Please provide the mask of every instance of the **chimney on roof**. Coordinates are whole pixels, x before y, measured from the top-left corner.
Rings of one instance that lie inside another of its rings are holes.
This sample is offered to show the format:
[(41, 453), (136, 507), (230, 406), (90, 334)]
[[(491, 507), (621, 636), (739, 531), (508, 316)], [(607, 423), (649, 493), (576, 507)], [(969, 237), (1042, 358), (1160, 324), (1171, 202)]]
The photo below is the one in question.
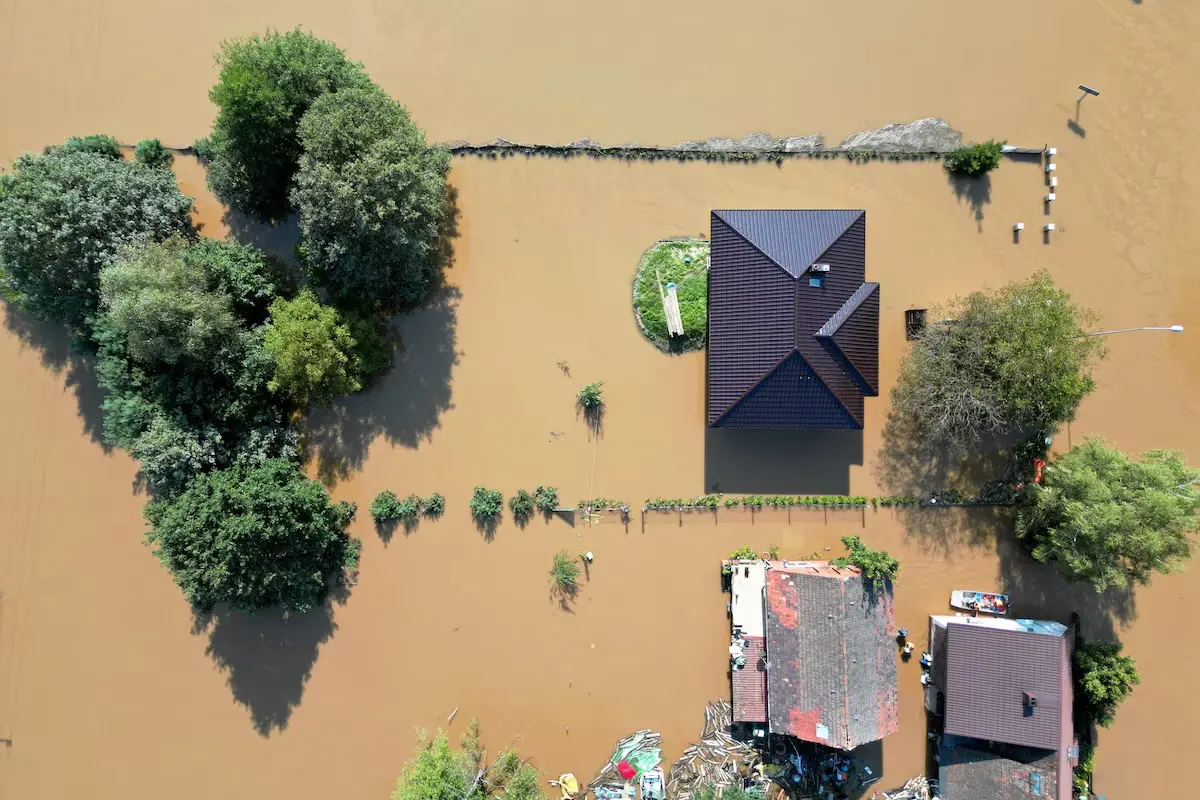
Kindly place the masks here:
[(1032, 709), (1038, 705), (1038, 699), (1036, 694), (1026, 691), (1022, 692), (1023, 705), (1025, 708)]

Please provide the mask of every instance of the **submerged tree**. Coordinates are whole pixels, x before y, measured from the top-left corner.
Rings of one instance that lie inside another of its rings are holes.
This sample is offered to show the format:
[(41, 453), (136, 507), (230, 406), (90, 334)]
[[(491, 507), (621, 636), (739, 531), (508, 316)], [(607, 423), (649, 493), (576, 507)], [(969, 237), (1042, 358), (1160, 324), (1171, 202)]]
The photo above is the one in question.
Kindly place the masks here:
[(174, 161), (174, 156), (168, 149), (164, 147), (158, 138), (140, 140), (136, 145), (134, 153), (136, 161), (147, 167), (170, 170)]
[(1005, 142), (988, 141), (959, 148), (945, 155), (945, 166), (950, 172), (976, 177), (983, 175), (999, 166)]
[(334, 308), (321, 305), (312, 291), (304, 290), (292, 301), (276, 299), (270, 307), (271, 319), (265, 330), (264, 345), (275, 359), (275, 373), (269, 385), (270, 389), (292, 396), (302, 408), (312, 401), (325, 406), (336, 396), (361, 389), (359, 366), (354, 339)]
[(331, 576), (358, 556), (346, 529), (356, 510), (349, 502), (333, 503), (321, 483), (308, 480), (292, 462), (275, 460), (250, 468), (235, 468), (198, 475), (177, 499), (150, 502), (145, 513), (153, 528), (147, 535), (147, 542), (171, 573), (189, 601), (202, 612), (221, 602), (239, 610), (254, 611), (275, 607), (302, 613), (318, 604), (326, 592)]
[(1134, 659), (1120, 655), (1123, 645), (1116, 642), (1092, 642), (1079, 645), (1074, 654), (1079, 692), (1076, 698), (1086, 719), (1107, 728), (1115, 717), (1116, 710), (1127, 698), (1141, 681)]
[(1154, 572), (1169, 573), (1179, 568), (1193, 553), (1200, 509), (1200, 471), (1186, 466), (1177, 451), (1149, 451), (1136, 461), (1092, 437), (1051, 462), (1045, 470), (1042, 484), (1029, 484), (1019, 497), (1015, 530), (1037, 560), (1053, 563), (1067, 579), (1090, 582), (1096, 591), (1148, 583)]
[(521, 759), (514, 749), (505, 750), (490, 765), (480, 743), (477, 719), (471, 721), (468, 731), (461, 739), (459, 748), (452, 746), (446, 733), (440, 729), (431, 740), (422, 731), (413, 758), (407, 762), (391, 796), (391, 800), (455, 800), (501, 798), (508, 800), (545, 800), (546, 796), (540, 785), (540, 777), (536, 769)]
[(976, 292), (957, 302), (945, 315), (950, 318), (927, 327), (902, 365), (899, 381), (892, 394), (893, 408), (925, 434), (945, 443), (966, 447), (991, 434), (1050, 432), (1073, 418), (1079, 402), (1095, 387), (1091, 374), (1092, 361), (1103, 354), (1098, 339), (1085, 336), (1085, 327), (1093, 318), (1092, 313), (1075, 305), (1068, 294), (1055, 286), (1048, 273), (1042, 272), (1023, 282), (1012, 283), (992, 293)]
[(127, 251), (102, 269), (100, 275), (101, 304), (111, 330), (123, 338), (129, 355), (144, 365), (175, 365), (183, 361), (206, 363), (216, 349), (236, 336), (240, 323), (233, 313), (230, 295), (209, 289), (209, 277), (199, 259), (185, 259), (186, 242), (178, 238), (163, 244), (150, 244)]
[(215, 59), (220, 68), (219, 79), (210, 92), (210, 99), (219, 108), (211, 135), (201, 147), (208, 166), (208, 184), (215, 194), (230, 206), (262, 221), (285, 218), (289, 210), (288, 191), (302, 152), (296, 126), (315, 99), (329, 92), (369, 85), (370, 81), (358, 63), (349, 60), (340, 48), (298, 29), (282, 33), (272, 30), (261, 36), (223, 41)]
[(14, 162), (11, 173), (0, 174), (0, 276), (6, 293), (34, 315), (81, 329), (98, 307), (98, 271), (126, 247), (165, 239), (174, 234), (192, 234), (192, 200), (181, 194), (170, 171), (154, 169), (96, 152), (105, 149), (103, 142), (92, 147), (81, 144), (50, 149), (45, 155), (23, 155)]
[(403, 107), (375, 86), (343, 90), (317, 99), (300, 122), (299, 133), (304, 149), (291, 198), (300, 215), (302, 261), (317, 283), (325, 287), (341, 307), (390, 310), (422, 300), (439, 270), (437, 247), (438, 225), (445, 212), (449, 152), (430, 147)]
[(845, 536), (840, 539), (848, 552), (846, 556), (831, 559), (830, 564), (837, 567), (856, 566), (861, 570), (864, 578), (871, 582), (893, 580), (898, 576), (899, 561), (885, 551), (872, 549), (863, 544), (859, 536)]

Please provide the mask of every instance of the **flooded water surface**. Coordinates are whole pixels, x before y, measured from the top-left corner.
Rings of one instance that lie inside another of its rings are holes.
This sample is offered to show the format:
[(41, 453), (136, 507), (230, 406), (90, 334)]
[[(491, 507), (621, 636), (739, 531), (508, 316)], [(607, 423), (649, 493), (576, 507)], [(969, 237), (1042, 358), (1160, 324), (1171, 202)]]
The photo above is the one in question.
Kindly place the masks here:
[[(88, 363), (71, 354), (63, 335), (8, 312), (0, 340), (4, 455), (0, 462), (0, 732), (0, 797), (384, 797), (412, 749), (415, 728), (480, 721), (492, 748), (512, 741), (546, 773), (593, 774), (617, 738), (643, 726), (661, 730), (669, 758), (700, 731), (704, 702), (728, 694), (726, 596), (720, 593), (718, 561), (741, 543), (799, 558), (852, 533), (900, 558), (896, 621), (917, 633), (955, 587), (1011, 590), (1017, 615), (1064, 619), (1079, 611), (1088, 635), (1121, 637), (1144, 679), (1099, 743), (1097, 789), (1111, 797), (1183, 797), (1174, 768), (1191, 751), (1189, 722), (1200, 710), (1191, 675), (1200, 644), (1178, 634), (1178, 616), (1200, 600), (1200, 566), (1126, 597), (1066, 586), (1013, 547), (1010, 521), (995, 512), (791, 511), (634, 515), (629, 523), (503, 522), (489, 541), (471, 524), (466, 503), (476, 484), (504, 491), (554, 484), (566, 506), (593, 495), (630, 502), (718, 490), (877, 494), (915, 468), (882, 451), (886, 398), (905, 348), (902, 313), (1047, 269), (1109, 328), (1183, 323), (1188, 333), (1113, 336), (1094, 392), (1056, 448), (1097, 432), (1127, 450), (1175, 446), (1200, 463), (1199, 232), (1195, 225), (1200, 171), (1189, 136), (1200, 124), (1185, 82), (1200, 69), (1200, 11), (1181, 3), (1099, 0), (978, 6), (947, 2), (768, 4), (751, 13), (714, 3), (632, 4), (361, 2), (144, 3), (0, 0), (0, 157), (91, 131), (186, 144), (211, 124), (212, 49), (220, 38), (299, 23), (339, 42), (410, 109), (432, 138), (665, 143), (766, 130), (778, 135), (824, 132), (832, 140), (858, 128), (940, 114), (975, 139), (1058, 146), (1059, 197), (1047, 216), (1040, 165), (1006, 161), (985, 186), (955, 185), (936, 162), (789, 161), (779, 166), (457, 158), (452, 173), (460, 219), (446, 288), (425, 307), (397, 320), (398, 364), (379, 386), (310, 419), (311, 470), (361, 509), (353, 531), (365, 541), (359, 585), (321, 612), (290, 619), (232, 616), (196, 621), (167, 574), (145, 551), (134, 461), (99, 444), (99, 394)], [(880, 368), (885, 397), (869, 400), (863, 433), (732, 437), (704, 429), (704, 355), (664, 356), (640, 337), (630, 307), (631, 278), (642, 250), (662, 236), (707, 234), (711, 208), (866, 208), (869, 279), (882, 283)], [(901, 664), (900, 730), (883, 742), (884, 785), (925, 769), (919, 667)], [(383, 489), (447, 496), (448, 514), (383, 541), (372, 528), (365, 506)], [(236, 232), (286, 254), (292, 231), (247, 232), (205, 192), (200, 166), (181, 158), (176, 169), (208, 236)], [(575, 599), (552, 596), (547, 572), (558, 549), (597, 556)], [(598, 441), (574, 411), (574, 392), (589, 381), (604, 381), (607, 411)], [(1103, 90), (1076, 109), (1080, 80)], [(1047, 244), (1039, 231), (1046, 220), (1058, 226)]]

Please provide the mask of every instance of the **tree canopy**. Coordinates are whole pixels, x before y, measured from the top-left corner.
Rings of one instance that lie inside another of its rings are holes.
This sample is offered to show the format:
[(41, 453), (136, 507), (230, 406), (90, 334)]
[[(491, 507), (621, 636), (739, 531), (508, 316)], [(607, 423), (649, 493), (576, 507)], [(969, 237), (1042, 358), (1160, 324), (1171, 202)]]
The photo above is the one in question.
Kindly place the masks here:
[(80, 329), (98, 306), (98, 277), (100, 269), (126, 247), (165, 239), (174, 234), (192, 235), (192, 200), (180, 193), (172, 173), (101, 154), (85, 146), (68, 144), (41, 155), (26, 154), (15, 161), (11, 172), (0, 176), (0, 267), (8, 294), (16, 297), (22, 306), (35, 315)]
[(892, 395), (893, 407), (928, 436), (966, 448), (988, 434), (1051, 432), (1074, 417), (1078, 404), (1094, 387), (1091, 371), (1092, 361), (1103, 354), (1099, 339), (1083, 336), (1094, 315), (1074, 304), (1068, 294), (1055, 286), (1048, 273), (1042, 272), (1023, 282), (1011, 283), (994, 292), (975, 292), (938, 315), (948, 318), (927, 326), (902, 364), (899, 381)]
[(359, 64), (348, 59), (341, 48), (297, 29), (286, 32), (268, 31), (265, 35), (224, 41), (215, 57), (221, 73), (209, 96), (219, 109), (210, 138), (204, 144), (209, 186), (219, 198), (237, 210), (263, 221), (282, 219), (289, 212), (288, 191), (301, 154), (296, 125), (315, 99), (327, 93), (371, 83)]
[(507, 800), (546, 800), (537, 769), (521, 759), (514, 749), (505, 750), (490, 765), (486, 761), (486, 754), (480, 747), (478, 721), (472, 720), (468, 731), (461, 739), (459, 748), (452, 746), (446, 733), (440, 729), (431, 740), (422, 731), (413, 758), (407, 762), (391, 796), (391, 800), (463, 800), (469, 796), (472, 800), (503, 797)]
[(1079, 645), (1074, 654), (1078, 691), (1076, 699), (1086, 719), (1107, 728), (1114, 720), (1116, 710), (1132, 692), (1133, 688), (1141, 682), (1134, 659), (1120, 655), (1123, 645), (1115, 642), (1090, 642)]
[(445, 213), (449, 152), (429, 146), (404, 109), (375, 86), (340, 91), (317, 99), (300, 122), (299, 131), (304, 150), (291, 198), (300, 215), (302, 261), (315, 281), (326, 288), (339, 305), (391, 310), (423, 299), (439, 269), (437, 246), (438, 226)]
[(845, 536), (840, 539), (848, 552), (846, 556), (835, 558), (829, 562), (834, 566), (841, 567), (851, 565), (858, 567), (866, 579), (871, 582), (893, 580), (897, 577), (899, 569), (899, 561), (885, 551), (872, 549), (866, 546), (858, 536)]
[(291, 395), (302, 408), (312, 401), (325, 405), (338, 395), (356, 391), (361, 388), (359, 360), (356, 351), (356, 344), (347, 325), (342, 322), (336, 309), (321, 305), (312, 291), (304, 290), (293, 300), (276, 299), (270, 306), (270, 323), (265, 327), (264, 346), (275, 360), (275, 371), (268, 388)]
[(1027, 485), (1019, 497), (1015, 530), (1037, 560), (1053, 563), (1067, 579), (1090, 582), (1098, 593), (1114, 586), (1148, 583), (1154, 572), (1167, 573), (1178, 569), (1193, 553), (1200, 509), (1200, 471), (1184, 465), (1178, 452), (1153, 450), (1136, 460), (1092, 437), (1051, 461), (1043, 473), (1043, 483)]
[(206, 363), (214, 350), (236, 336), (240, 324), (232, 311), (232, 299), (227, 293), (209, 290), (209, 277), (201, 260), (185, 258), (186, 242), (176, 239), (164, 244), (149, 244), (126, 252), (104, 267), (100, 274), (101, 303), (111, 330), (123, 338), (130, 357), (145, 365), (160, 363), (174, 365), (187, 361)]
[(157, 500), (147, 505), (146, 516), (153, 527), (146, 539), (195, 607), (203, 612), (222, 602), (245, 612), (277, 607), (300, 613), (317, 605), (326, 593), (331, 576), (351, 559), (355, 548), (345, 529), (356, 511), (352, 503), (332, 503), (323, 485), (305, 478), (290, 461), (272, 460), (251, 468), (237, 467), (196, 476), (175, 500)]

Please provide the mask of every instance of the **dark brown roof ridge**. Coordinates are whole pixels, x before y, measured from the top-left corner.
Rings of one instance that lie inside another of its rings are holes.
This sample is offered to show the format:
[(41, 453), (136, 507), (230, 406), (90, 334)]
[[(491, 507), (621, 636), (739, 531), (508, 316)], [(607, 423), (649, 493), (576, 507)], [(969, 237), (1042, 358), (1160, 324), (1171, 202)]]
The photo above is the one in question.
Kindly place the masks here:
[(835, 391), (829, 390), (827, 382), (810, 360), (806, 359), (797, 345), (786, 354), (754, 383), (743, 392), (712, 424), (717, 424), (738, 408), (741, 403), (753, 392), (764, 384), (769, 377), (780, 369), (794, 356), (799, 358), (821, 381), (826, 388), (830, 397), (832, 397), (849, 418), (861, 424), (862, 422), (845, 404)]
[[(748, 244), (798, 282), (806, 270), (828, 252), (865, 213), (865, 209), (715, 209), (710, 212), (719, 218)], [(823, 231), (820, 249), (811, 248), (803, 252), (805, 257), (790, 265), (782, 262), (794, 260), (785, 253), (771, 255), (760, 241), (755, 241), (755, 233), (749, 230), (745, 220), (739, 223), (733, 215), (764, 214), (796, 215), (796, 222), (803, 220), (837, 220), (834, 226), (836, 233), (831, 230)]]

